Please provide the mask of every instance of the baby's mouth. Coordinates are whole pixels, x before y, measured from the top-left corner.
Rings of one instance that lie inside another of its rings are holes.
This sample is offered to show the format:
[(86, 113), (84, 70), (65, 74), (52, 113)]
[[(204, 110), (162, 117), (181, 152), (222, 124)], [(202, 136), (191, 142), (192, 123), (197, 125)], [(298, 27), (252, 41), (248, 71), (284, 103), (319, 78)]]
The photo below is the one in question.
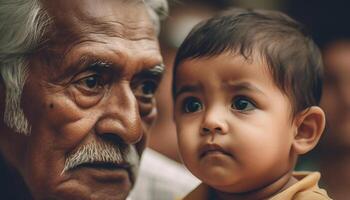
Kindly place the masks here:
[(232, 155), (219, 145), (214, 143), (208, 143), (204, 145), (203, 146), (200, 151), (199, 157), (202, 158), (210, 154), (214, 153), (218, 153), (232, 157)]

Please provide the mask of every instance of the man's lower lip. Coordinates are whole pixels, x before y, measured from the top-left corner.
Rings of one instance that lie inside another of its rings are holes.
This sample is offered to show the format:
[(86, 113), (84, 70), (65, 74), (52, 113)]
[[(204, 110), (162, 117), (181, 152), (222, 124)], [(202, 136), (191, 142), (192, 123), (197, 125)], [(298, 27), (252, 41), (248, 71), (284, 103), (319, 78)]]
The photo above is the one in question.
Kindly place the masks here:
[(79, 173), (80, 172), (84, 173), (87, 176), (89, 176), (98, 181), (109, 182), (116, 182), (120, 183), (123, 182), (126, 184), (132, 184), (130, 173), (128, 169), (115, 167), (116, 168), (108, 167), (104, 167), (78, 166), (74, 171)]
[(90, 175), (91, 177), (100, 181), (118, 181), (116, 182), (125, 181), (132, 182), (131, 180), (130, 167), (121, 166), (117, 166), (113, 164), (84, 164), (79, 166), (72, 170), (73, 174), (75, 170), (75, 172), (82, 172), (86, 174), (86, 175)]

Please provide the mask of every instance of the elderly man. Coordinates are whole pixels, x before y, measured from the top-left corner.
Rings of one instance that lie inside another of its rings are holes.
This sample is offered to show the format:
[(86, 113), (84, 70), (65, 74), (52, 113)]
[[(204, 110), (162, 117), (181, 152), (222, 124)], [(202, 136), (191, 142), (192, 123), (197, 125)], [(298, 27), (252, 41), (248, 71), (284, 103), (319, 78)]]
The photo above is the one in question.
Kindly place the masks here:
[(155, 26), (157, 14), (153, 8), (167, 4), (161, 1), (123, 0), (0, 0), (0, 121), (0, 199), (125, 199), (134, 184), (140, 157), (144, 147), (145, 131), (154, 102), (153, 95), (163, 70)]

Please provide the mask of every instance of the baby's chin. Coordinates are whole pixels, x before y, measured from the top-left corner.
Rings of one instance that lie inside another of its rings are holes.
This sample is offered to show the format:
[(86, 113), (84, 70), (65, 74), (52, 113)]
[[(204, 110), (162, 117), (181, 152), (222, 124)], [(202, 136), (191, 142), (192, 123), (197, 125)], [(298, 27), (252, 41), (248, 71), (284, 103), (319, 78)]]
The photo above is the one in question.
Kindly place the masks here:
[(209, 177), (199, 177), (204, 183), (212, 188), (221, 192), (228, 193), (239, 193), (247, 191), (249, 189), (241, 187), (244, 180), (240, 181), (238, 180), (234, 180), (226, 175), (226, 177), (211, 176)]

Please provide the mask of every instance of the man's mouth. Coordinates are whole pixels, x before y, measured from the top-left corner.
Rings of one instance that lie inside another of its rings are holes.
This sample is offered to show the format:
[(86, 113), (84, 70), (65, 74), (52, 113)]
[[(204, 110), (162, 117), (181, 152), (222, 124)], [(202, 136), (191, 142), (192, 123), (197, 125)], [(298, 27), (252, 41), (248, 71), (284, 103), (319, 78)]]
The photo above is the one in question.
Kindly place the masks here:
[(132, 167), (130, 164), (126, 163), (101, 162), (100, 162), (91, 162), (87, 163), (84, 163), (80, 164), (72, 169), (71, 168), (71, 172), (83, 170), (85, 171), (89, 171), (89, 174), (100, 180), (105, 180), (103, 181), (112, 180), (119, 180), (127, 178), (130, 182), (132, 184), (134, 184), (135, 180), (135, 176), (133, 173)]
[(85, 168), (83, 167), (89, 168), (102, 169), (111, 170), (120, 169), (129, 170), (131, 168), (130, 164), (126, 163), (120, 163), (122, 164), (117, 163), (107, 162), (94, 162), (90, 163), (83, 163), (77, 166), (76, 168)]
[(130, 145), (122, 147), (121, 145), (117, 145), (104, 141), (95, 141), (85, 145), (81, 146), (74, 152), (67, 155), (62, 175), (66, 173), (70, 174), (71, 173), (75, 174), (76, 173), (80, 174), (82, 172), (89, 174), (98, 179), (107, 181), (110, 180), (123, 179), (123, 180), (127, 179), (134, 184), (138, 169), (139, 161), (139, 156), (134, 146)]

